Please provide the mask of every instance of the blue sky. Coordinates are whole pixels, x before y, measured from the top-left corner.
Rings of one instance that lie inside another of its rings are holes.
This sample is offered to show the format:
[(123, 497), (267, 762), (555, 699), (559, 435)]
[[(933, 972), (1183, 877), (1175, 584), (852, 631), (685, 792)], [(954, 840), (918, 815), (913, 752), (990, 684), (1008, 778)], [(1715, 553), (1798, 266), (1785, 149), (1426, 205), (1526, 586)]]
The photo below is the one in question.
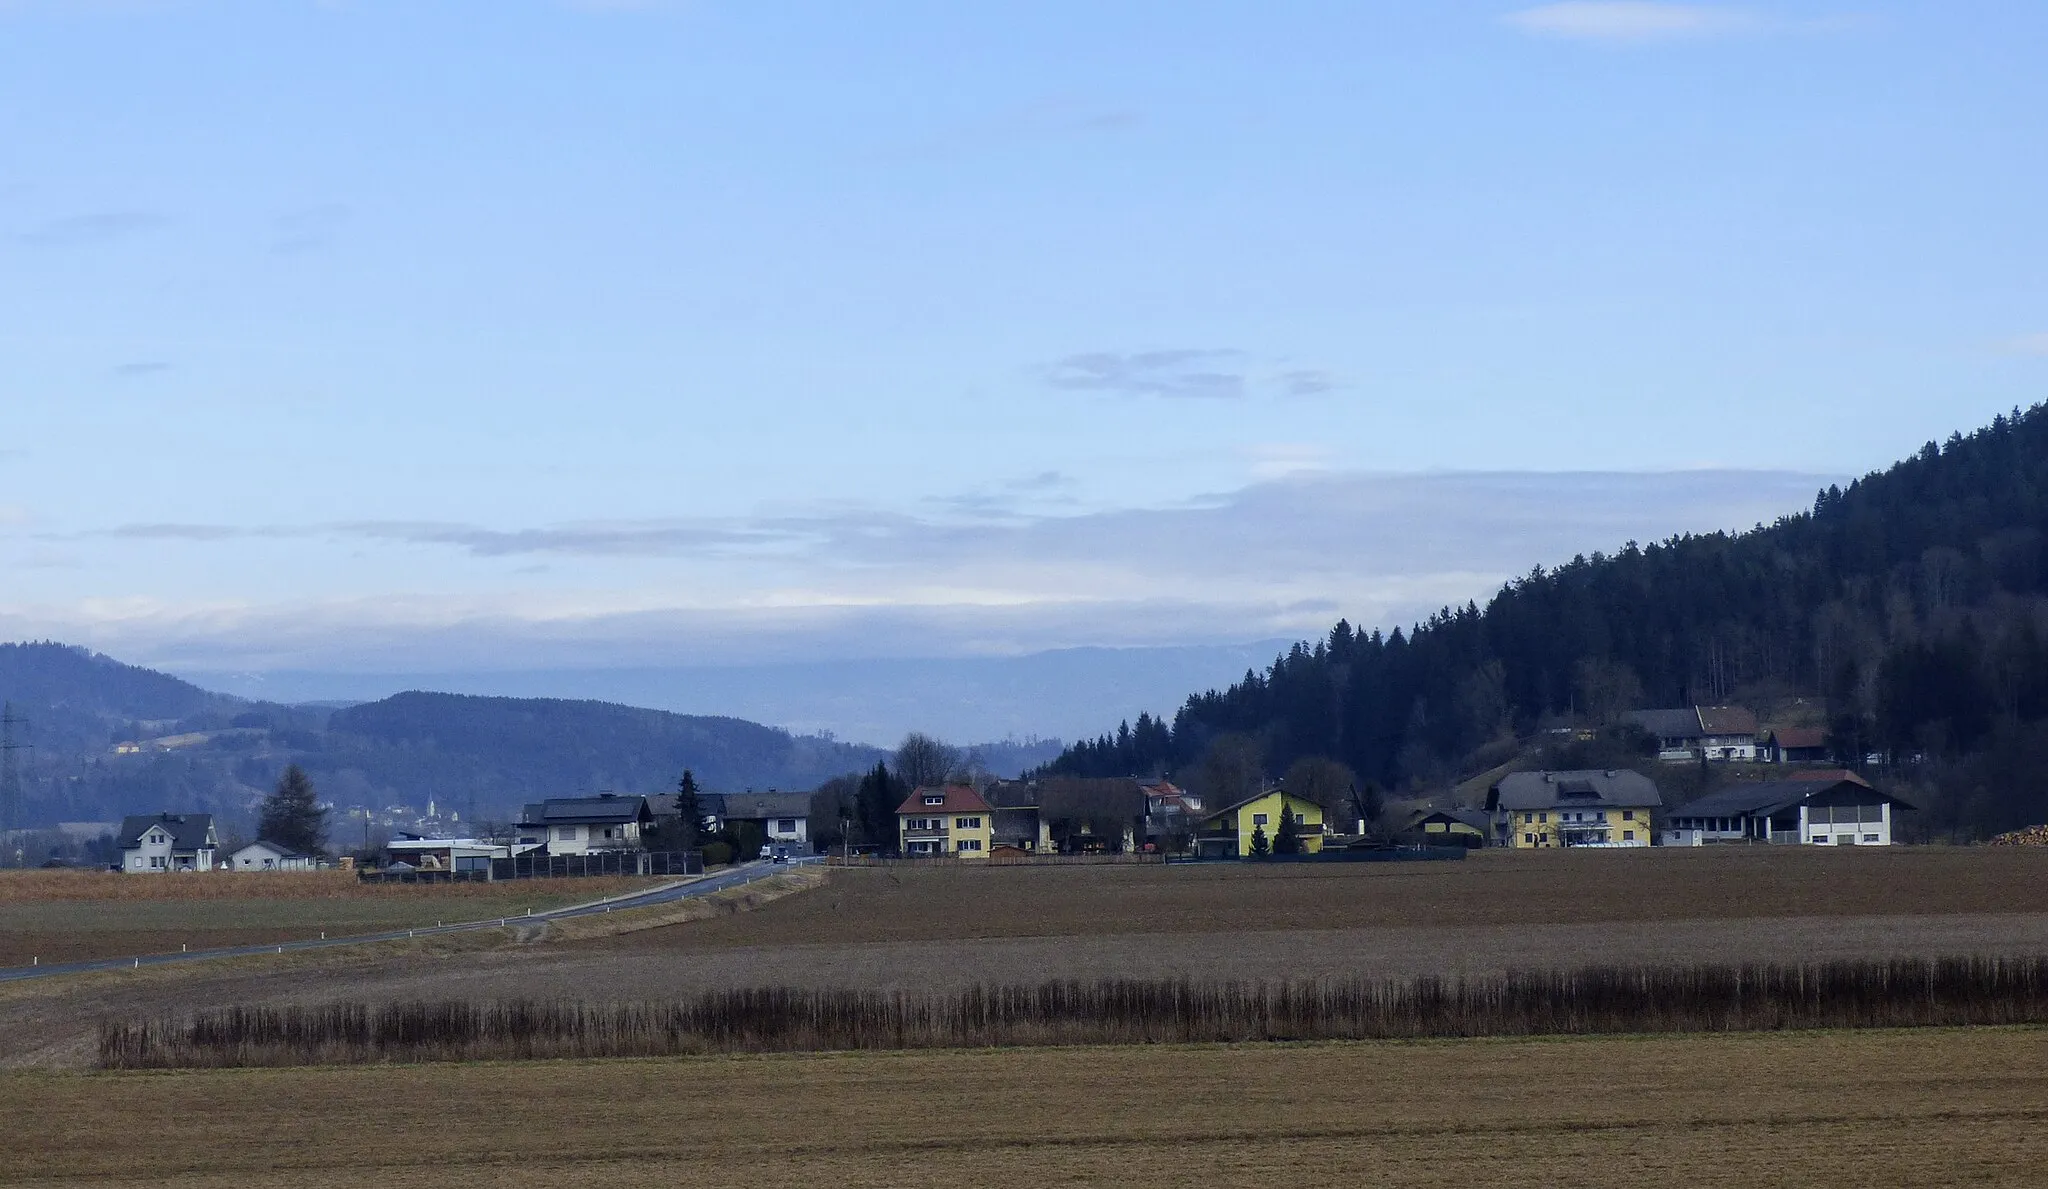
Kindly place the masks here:
[(1818, 480), (1861, 472), (2041, 395), (2048, 375), (2047, 7), (2032, 3), (877, 3), (0, 1), (0, 635), (57, 637), (184, 668), (434, 669), (733, 663), (755, 657), (1003, 654), (1058, 647), (1243, 641), (1319, 630), (1338, 614), (1383, 623), (1486, 592), (1536, 562), (1682, 530), (1743, 526), (1807, 503)]

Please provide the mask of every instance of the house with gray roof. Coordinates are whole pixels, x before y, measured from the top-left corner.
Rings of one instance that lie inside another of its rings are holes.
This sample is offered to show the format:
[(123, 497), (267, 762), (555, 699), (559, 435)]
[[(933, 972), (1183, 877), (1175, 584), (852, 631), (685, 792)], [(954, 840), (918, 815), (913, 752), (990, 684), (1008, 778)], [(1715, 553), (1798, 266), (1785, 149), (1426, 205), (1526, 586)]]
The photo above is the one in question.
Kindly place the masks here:
[(604, 793), (597, 796), (550, 799), (525, 805), (517, 831), (521, 845), (544, 844), (549, 855), (577, 855), (611, 851), (642, 850), (644, 837), (654, 818), (646, 796)]
[(1707, 761), (1728, 762), (1753, 762), (1759, 758), (1758, 725), (1754, 712), (1740, 706), (1695, 706), (1681, 709), (1638, 710), (1625, 715), (1627, 721), (1638, 726), (1657, 739), (1660, 760), (1672, 763)]
[(1812, 778), (1743, 783), (1717, 790), (1673, 810), (1662, 827), (1664, 845), (1697, 846), (1712, 843), (1749, 843), (1815, 845), (1892, 845), (1896, 811), (1915, 808), (1903, 799), (1877, 789), (1853, 774), (1841, 773)]
[(125, 817), (116, 838), (121, 854), (120, 870), (125, 873), (157, 873), (171, 871), (210, 871), (214, 869), (218, 841), (212, 814), (175, 814), (166, 812), (154, 815), (133, 815)]
[(765, 793), (700, 794), (700, 804), (715, 831), (733, 822), (753, 822), (762, 829), (766, 847), (787, 847), (794, 854), (810, 853), (808, 830), (811, 795), (803, 792), (788, 793), (771, 790)]
[(1654, 782), (1642, 774), (1626, 769), (1517, 772), (1503, 777), (1489, 789), (1485, 806), (1496, 844), (1525, 849), (1564, 847), (1639, 847), (1653, 844), (1653, 813), (1663, 807), (1662, 795)]

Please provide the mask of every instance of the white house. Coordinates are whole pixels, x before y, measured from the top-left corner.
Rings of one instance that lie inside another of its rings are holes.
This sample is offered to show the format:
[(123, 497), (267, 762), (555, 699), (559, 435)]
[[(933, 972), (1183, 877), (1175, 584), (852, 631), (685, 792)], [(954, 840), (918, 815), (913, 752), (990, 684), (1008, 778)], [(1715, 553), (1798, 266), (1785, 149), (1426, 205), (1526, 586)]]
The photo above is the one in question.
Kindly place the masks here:
[(605, 793), (595, 797), (557, 798), (525, 805), (517, 836), (521, 844), (544, 844), (549, 855), (576, 855), (600, 852), (643, 849), (643, 839), (654, 818), (646, 796)]
[(122, 853), (120, 868), (125, 873), (148, 873), (170, 871), (210, 871), (214, 869), (218, 841), (211, 814), (162, 814), (125, 816), (116, 841)]
[(713, 829), (720, 829), (730, 822), (751, 821), (761, 827), (766, 845), (787, 847), (798, 854), (809, 853), (808, 824), (810, 797), (809, 793), (783, 793), (771, 791), (765, 794), (745, 793), (702, 796), (700, 800)]
[(1892, 844), (1896, 809), (1913, 807), (1896, 796), (1875, 789), (1854, 775), (1823, 775), (1816, 779), (1770, 781), (1726, 787), (1673, 810), (1665, 823), (1662, 841), (1667, 845), (1696, 846), (1712, 842), (1747, 842), (1835, 846)]
[(314, 856), (297, 853), (275, 843), (259, 840), (243, 847), (228, 856), (226, 866), (233, 871), (307, 871), (319, 869), (320, 863)]
[(1721, 762), (1754, 762), (1759, 758), (1758, 725), (1754, 714), (1746, 708), (1731, 706), (1696, 706), (1680, 709), (1634, 711), (1625, 718), (1657, 738), (1660, 760), (1673, 763), (1707, 760)]

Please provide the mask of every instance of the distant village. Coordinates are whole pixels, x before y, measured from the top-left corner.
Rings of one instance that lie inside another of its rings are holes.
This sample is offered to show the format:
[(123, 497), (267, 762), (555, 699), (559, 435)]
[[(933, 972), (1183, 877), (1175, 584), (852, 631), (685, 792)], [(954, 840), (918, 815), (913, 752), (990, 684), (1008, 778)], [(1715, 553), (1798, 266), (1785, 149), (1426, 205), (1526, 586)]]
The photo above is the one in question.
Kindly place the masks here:
[[(1238, 860), (1367, 857), (1402, 850), (1604, 848), (1728, 845), (1890, 846), (1898, 814), (1914, 807), (1849, 770), (1829, 765), (1823, 732), (1809, 727), (1760, 728), (1753, 713), (1734, 705), (1636, 711), (1628, 719), (1655, 741), (1655, 766), (1717, 767), (1736, 777), (1701, 796), (1673, 805), (1655, 778), (1634, 769), (1496, 771), (1445, 794), (1385, 804), (1370, 821), (1354, 803), (1335, 804), (1270, 781), (1229, 804), (1215, 805), (1165, 779), (1059, 777), (959, 780), (912, 789), (896, 808), (894, 847), (838, 845), (845, 861), (1024, 861), (1113, 856), (1134, 860)], [(602, 794), (528, 803), (510, 828), (484, 837), (431, 829), (398, 830), (374, 852), (338, 861), (377, 878), (486, 879), (555, 874), (674, 874), (688, 869), (666, 849), (677, 836), (678, 794)], [(127, 817), (118, 830), (119, 870), (129, 873), (317, 870), (331, 861), (260, 839), (223, 854), (211, 814), (168, 812)], [(747, 839), (743, 854), (720, 843), (714, 862), (781, 861), (813, 855), (846, 836), (842, 823), (821, 822), (813, 793), (699, 793), (700, 833)]]

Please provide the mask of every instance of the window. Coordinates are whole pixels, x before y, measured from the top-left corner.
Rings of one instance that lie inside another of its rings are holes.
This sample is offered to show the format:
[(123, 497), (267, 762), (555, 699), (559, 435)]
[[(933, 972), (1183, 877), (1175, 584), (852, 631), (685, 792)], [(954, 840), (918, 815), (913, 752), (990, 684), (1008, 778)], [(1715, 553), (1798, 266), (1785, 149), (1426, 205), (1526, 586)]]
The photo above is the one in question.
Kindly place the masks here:
[(954, 828), (959, 829), (980, 829), (982, 820), (978, 817), (959, 817), (954, 820)]
[(1633, 810), (1628, 810), (1626, 809), (1622, 811), (1622, 820), (1627, 821), (1631, 821), (1635, 820), (1634, 817)]
[(577, 836), (576, 826), (562, 826), (556, 828), (555, 834), (556, 840), (567, 841), (573, 841)]
[(1534, 818), (1534, 814), (1530, 812), (1524, 812), (1522, 816), (1523, 824), (1533, 824)]
[(603, 838), (608, 840), (614, 838), (614, 833), (613, 828), (608, 827), (603, 830)]
[(1538, 812), (1538, 819), (1539, 823), (1547, 823), (1547, 812)]
[(1623, 841), (1633, 841), (1635, 838), (1635, 831), (1631, 830), (1623, 830)]
[(1304, 814), (1297, 812), (1293, 815), (1293, 821), (1295, 825), (1302, 826), (1306, 824)]
[(958, 842), (957, 846), (957, 850), (961, 852), (979, 852), (982, 848), (982, 843), (978, 840), (969, 840), (963, 839)]
[(1878, 834), (1865, 834), (1863, 837), (1863, 842), (1868, 843), (1877, 843), (1881, 840)]
[(930, 806), (942, 806), (944, 803), (944, 796), (941, 794), (937, 795), (926, 795), (923, 799), (923, 804)]
[(1536, 835), (1532, 833), (1524, 833), (1524, 841), (1526, 845), (1534, 845), (1536, 841)]
[(1811, 841), (1815, 844), (1827, 844), (1829, 840), (1828, 836), (1824, 835), (1814, 835)]
[(1595, 821), (1604, 823), (1607, 819), (1605, 810), (1595, 812)]
[(1269, 818), (1267, 814), (1263, 813), (1255, 813), (1253, 816), (1253, 825), (1257, 827), (1268, 825)]
[(775, 824), (775, 832), (783, 834), (793, 834), (796, 830), (796, 820), (792, 818), (778, 818)]

